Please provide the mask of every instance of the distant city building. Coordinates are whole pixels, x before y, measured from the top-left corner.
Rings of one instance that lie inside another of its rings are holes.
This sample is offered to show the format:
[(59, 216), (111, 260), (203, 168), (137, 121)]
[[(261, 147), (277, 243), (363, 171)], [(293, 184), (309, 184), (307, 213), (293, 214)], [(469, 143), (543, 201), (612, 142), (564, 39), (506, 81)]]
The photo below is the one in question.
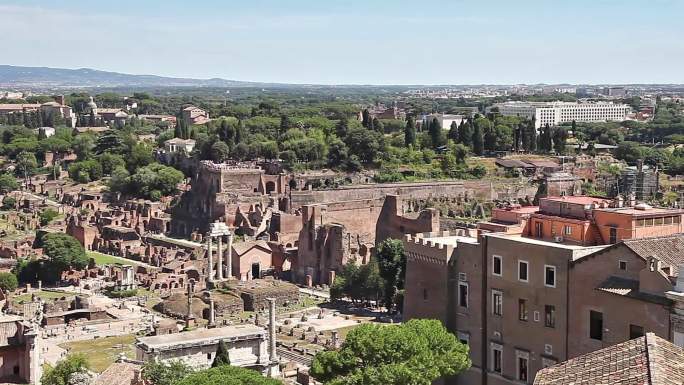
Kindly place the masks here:
[(626, 95), (626, 91), (624, 87), (607, 87), (603, 89), (603, 94), (607, 96), (614, 97), (618, 98), (627, 96)]
[(176, 122), (177, 118), (171, 115), (140, 115), (138, 116), (141, 120), (155, 124), (163, 123), (167, 124), (169, 128), (173, 128), (176, 126)]
[(466, 116), (458, 114), (443, 114), (435, 114), (425, 115), (423, 118), (423, 124), (427, 127), (433, 119), (437, 119), (438, 122), (443, 129), (449, 129), (452, 123), (456, 122), (456, 125), (460, 125), (464, 120), (468, 120)]
[(194, 106), (188, 106), (182, 110), (182, 118), (185, 124), (187, 125), (204, 124), (210, 121), (209, 113), (202, 109)]
[(505, 116), (516, 116), (531, 119), (535, 119), (535, 127), (540, 128), (546, 125), (553, 126), (573, 121), (580, 122), (623, 121), (628, 118), (628, 115), (631, 111), (631, 107), (625, 104), (618, 104), (603, 102), (580, 103), (564, 102), (527, 102), (509, 101), (511, 102), (498, 103), (494, 104), (491, 108), (497, 108), (500, 113)]

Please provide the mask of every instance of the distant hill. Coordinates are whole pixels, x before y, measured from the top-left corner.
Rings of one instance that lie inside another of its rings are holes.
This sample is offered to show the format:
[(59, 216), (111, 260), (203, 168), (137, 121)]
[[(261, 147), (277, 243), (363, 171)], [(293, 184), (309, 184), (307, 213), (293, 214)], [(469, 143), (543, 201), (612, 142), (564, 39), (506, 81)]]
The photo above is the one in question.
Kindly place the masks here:
[(193, 87), (227, 87), (258, 86), (265, 85), (265, 83), (247, 82), (228, 80), (218, 78), (206, 79), (176, 78), (151, 75), (136, 75), (96, 70), (87, 68), (75, 69), (67, 69), (43, 67), (28, 67), (22, 66), (0, 65), (0, 86), (43, 87), (180, 87), (184, 86)]

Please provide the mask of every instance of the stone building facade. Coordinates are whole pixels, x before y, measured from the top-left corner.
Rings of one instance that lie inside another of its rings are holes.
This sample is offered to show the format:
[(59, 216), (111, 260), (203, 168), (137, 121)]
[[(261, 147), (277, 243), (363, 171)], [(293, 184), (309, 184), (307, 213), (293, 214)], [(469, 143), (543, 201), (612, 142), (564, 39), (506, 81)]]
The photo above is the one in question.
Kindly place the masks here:
[(508, 384), (531, 383), (539, 370), (557, 363), (652, 332), (662, 338), (684, 345), (684, 332), (678, 300), (684, 296), (676, 282), (679, 278), (679, 268), (684, 262), (684, 235), (677, 234), (663, 237), (629, 239), (612, 245), (586, 246), (548, 241), (512, 234), (492, 233), (466, 239), (460, 234), (430, 233), (407, 237), (404, 242), (407, 255), (406, 288), (404, 307), (404, 318), (439, 318), (463, 342), (469, 344), (473, 365), (470, 370), (446, 382), (464, 384)]

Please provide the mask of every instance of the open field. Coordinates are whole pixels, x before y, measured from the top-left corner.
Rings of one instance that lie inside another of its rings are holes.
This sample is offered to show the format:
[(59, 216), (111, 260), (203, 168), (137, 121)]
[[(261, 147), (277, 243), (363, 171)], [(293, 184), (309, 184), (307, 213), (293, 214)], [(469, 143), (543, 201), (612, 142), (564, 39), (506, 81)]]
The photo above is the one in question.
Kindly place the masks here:
[(18, 302), (29, 301), (34, 294), (39, 298), (45, 300), (50, 300), (58, 298), (67, 297), (74, 297), (75, 295), (74, 293), (58, 291), (48, 291), (42, 290), (44, 291), (37, 291), (30, 293), (23, 294), (12, 298), (13, 300)]
[(94, 251), (87, 251), (87, 256), (94, 259), (97, 265), (113, 264), (124, 265), (126, 264), (131, 265), (140, 265), (140, 263), (129, 259), (109, 255)]
[(99, 373), (103, 371), (110, 365), (115, 362), (120, 353), (124, 353), (128, 358), (135, 358), (134, 348), (135, 336), (131, 334), (121, 336), (101, 338), (90, 340), (77, 341), (65, 343), (58, 345), (71, 353), (80, 353), (85, 355), (91, 366), (92, 370)]

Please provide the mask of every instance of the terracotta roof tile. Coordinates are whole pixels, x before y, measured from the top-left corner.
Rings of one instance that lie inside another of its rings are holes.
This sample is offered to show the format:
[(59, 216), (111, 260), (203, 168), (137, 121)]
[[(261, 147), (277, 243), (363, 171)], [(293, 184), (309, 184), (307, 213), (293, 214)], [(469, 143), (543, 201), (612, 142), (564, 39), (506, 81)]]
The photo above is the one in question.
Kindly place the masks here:
[(571, 385), (618, 384), (627, 385), (660, 384), (671, 385), (684, 383), (684, 350), (665, 340), (648, 332), (646, 336), (628, 341), (589, 353), (541, 370), (537, 374), (534, 381), (534, 385)]

